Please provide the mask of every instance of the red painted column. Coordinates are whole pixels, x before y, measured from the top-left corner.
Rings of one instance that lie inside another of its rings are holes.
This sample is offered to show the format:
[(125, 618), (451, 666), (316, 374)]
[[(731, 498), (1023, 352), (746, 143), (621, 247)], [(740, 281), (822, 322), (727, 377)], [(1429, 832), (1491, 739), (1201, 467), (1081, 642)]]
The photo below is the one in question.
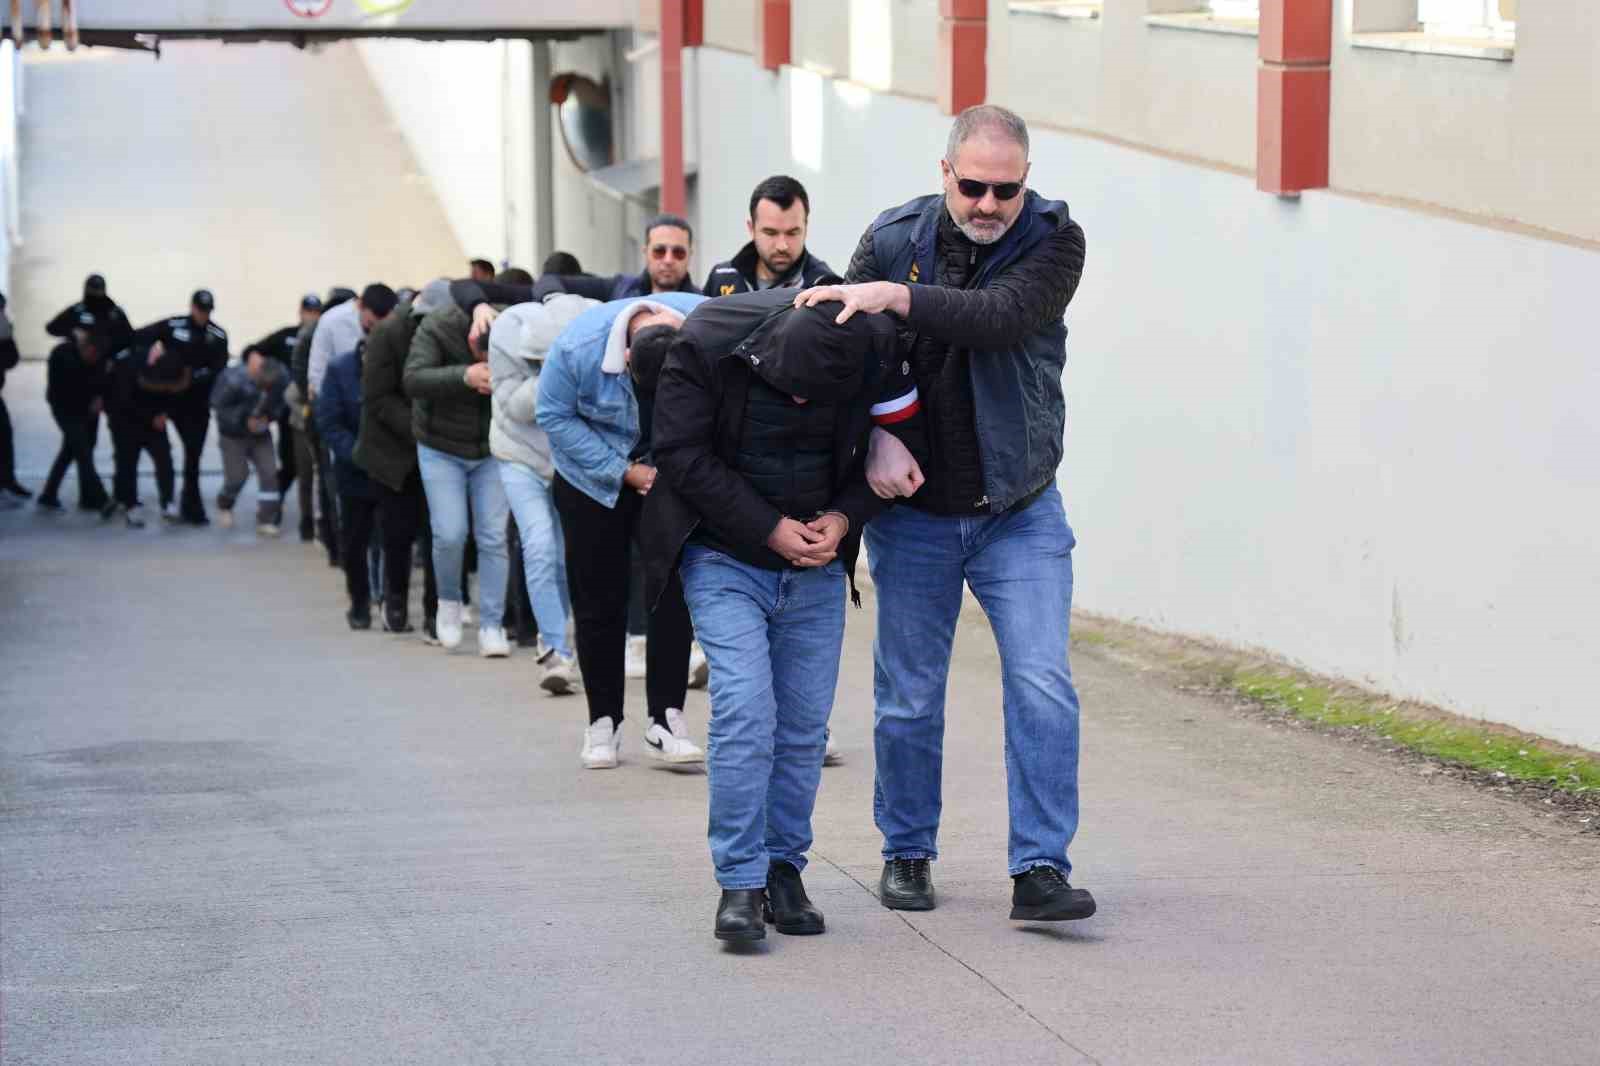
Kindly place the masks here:
[(661, 131), (661, 155), (660, 205), (663, 212), (681, 214), (687, 211), (687, 203), (683, 135), (683, 53), (686, 23), (686, 0), (661, 0), (660, 15)]
[(774, 71), (789, 63), (791, 58), (791, 0), (758, 0), (756, 7), (756, 54), (759, 64), (765, 69)]
[(1257, 147), (1257, 185), (1260, 190), (1286, 196), (1328, 186), (1330, 115), (1332, 0), (1260, 0)]
[(940, 0), (938, 44), (938, 102), (942, 113), (952, 115), (984, 101), (986, 93), (987, 0)]

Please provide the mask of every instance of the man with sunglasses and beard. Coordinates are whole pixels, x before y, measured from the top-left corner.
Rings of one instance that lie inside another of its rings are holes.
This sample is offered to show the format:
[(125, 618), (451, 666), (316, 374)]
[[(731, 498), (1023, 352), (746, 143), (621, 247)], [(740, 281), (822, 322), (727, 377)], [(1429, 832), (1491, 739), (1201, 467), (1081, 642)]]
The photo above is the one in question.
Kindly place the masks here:
[(889, 909), (930, 910), (936, 902), (929, 864), (937, 858), (946, 685), (964, 584), (970, 587), (989, 618), (1001, 659), (1013, 921), (1086, 919), (1096, 908), (1089, 891), (1069, 885), (1068, 849), (1078, 824), (1079, 706), (1067, 659), (1074, 540), (1055, 481), (1064, 439), (1065, 311), (1077, 287), (1085, 255), (1084, 236), (1063, 202), (1047, 200), (1027, 188), (1029, 139), (1024, 121), (1003, 107), (977, 106), (957, 116), (940, 163), (943, 191), (882, 213), (861, 239), (850, 265), (847, 285), (814, 288), (796, 297), (797, 306), (841, 301), (840, 323), (858, 312), (888, 312), (903, 322), (901, 344), (913, 368), (927, 423), (930, 457), (925, 469), (893, 435), (875, 429), (869, 446), (868, 482), (879, 497), (910, 497), (866, 527), (865, 537), (879, 609), (875, 657), (876, 822), (884, 838), (880, 900)]

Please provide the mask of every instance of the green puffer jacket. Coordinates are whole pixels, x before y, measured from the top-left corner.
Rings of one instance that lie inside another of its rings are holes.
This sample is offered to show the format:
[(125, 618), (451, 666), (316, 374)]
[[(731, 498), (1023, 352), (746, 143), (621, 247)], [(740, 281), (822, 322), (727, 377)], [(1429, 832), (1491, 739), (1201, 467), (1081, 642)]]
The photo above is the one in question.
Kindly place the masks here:
[(488, 445), (491, 419), (491, 398), (465, 383), (465, 369), (475, 361), (467, 341), (470, 319), (466, 312), (453, 304), (425, 315), (412, 340), (403, 378), (404, 388), (413, 405), (413, 430), (417, 443), (468, 460), (485, 459), (491, 454)]

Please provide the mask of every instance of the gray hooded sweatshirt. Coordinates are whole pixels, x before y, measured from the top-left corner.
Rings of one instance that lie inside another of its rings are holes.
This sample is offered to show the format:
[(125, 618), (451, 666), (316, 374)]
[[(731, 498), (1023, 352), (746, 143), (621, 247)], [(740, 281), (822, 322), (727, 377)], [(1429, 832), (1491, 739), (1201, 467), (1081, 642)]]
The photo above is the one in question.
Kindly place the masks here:
[(491, 421), (489, 441), (490, 453), (502, 461), (527, 465), (544, 480), (552, 479), (554, 469), (548, 437), (536, 421), (539, 372), (549, 348), (572, 321), (598, 301), (573, 295), (560, 294), (551, 296), (543, 303), (526, 303), (508, 307), (494, 322), (489, 335), (489, 363), (492, 387)]

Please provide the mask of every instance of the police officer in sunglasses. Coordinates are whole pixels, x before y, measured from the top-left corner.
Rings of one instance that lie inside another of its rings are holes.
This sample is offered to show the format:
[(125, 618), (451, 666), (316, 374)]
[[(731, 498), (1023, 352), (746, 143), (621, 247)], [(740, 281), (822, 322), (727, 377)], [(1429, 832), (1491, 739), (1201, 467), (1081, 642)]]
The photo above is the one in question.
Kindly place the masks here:
[(1074, 540), (1055, 479), (1063, 456), (1065, 313), (1082, 273), (1085, 238), (1064, 204), (1026, 188), (1030, 170), (1028, 129), (1019, 117), (1003, 108), (980, 105), (957, 116), (939, 165), (944, 190), (882, 213), (861, 239), (847, 273), (851, 284), (814, 288), (797, 296), (797, 305), (842, 301), (839, 322), (859, 312), (888, 312), (902, 320), (901, 349), (913, 369), (927, 424), (930, 460), (920, 465), (892, 435), (874, 430), (869, 448), (868, 482), (879, 497), (910, 497), (866, 526), (865, 540), (878, 601), (875, 684), (876, 820), (884, 839), (880, 899), (890, 909), (927, 910), (936, 906), (931, 864), (938, 856), (946, 679), (965, 584), (988, 615), (1003, 665), (998, 708), (968, 708), (969, 713), (1003, 712), (1010, 822), (1008, 853), (1013, 921), (1056, 921), (1089, 917), (1096, 907), (1090, 892), (1069, 885), (1068, 849), (1078, 824), (1078, 702), (1067, 659)]

